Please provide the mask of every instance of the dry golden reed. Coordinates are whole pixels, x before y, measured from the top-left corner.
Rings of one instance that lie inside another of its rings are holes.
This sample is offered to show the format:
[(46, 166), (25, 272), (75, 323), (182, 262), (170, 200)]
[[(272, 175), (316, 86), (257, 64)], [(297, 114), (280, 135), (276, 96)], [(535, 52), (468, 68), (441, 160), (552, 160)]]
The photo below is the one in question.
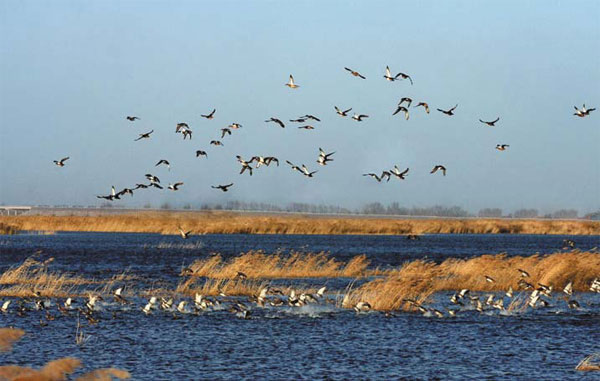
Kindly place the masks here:
[(598, 353), (592, 354), (586, 357), (577, 365), (575, 369), (581, 371), (600, 371), (600, 352)]
[(67, 379), (67, 375), (72, 373), (81, 365), (81, 361), (77, 359), (68, 357), (49, 362), (41, 369), (37, 370), (27, 367), (22, 367), (13, 365), (5, 366), (0, 366), (0, 380), (17, 381), (59, 381)]
[(172, 234), (178, 234), (177, 226), (196, 234), (207, 234), (211, 233), (228, 234), (244, 233), (251, 234), (375, 234), (386, 235), (451, 233), (456, 234), (498, 234), (502, 233), (519, 234), (546, 234), (589, 235), (600, 234), (600, 222), (589, 221), (541, 220), (466, 219), (403, 219), (381, 218), (300, 216), (246, 215), (229, 212), (141, 212), (129, 214), (90, 216), (1, 216), (0, 222), (16, 226), (19, 230), (130, 232), (138, 232)]
[(29, 297), (34, 296), (34, 292), (38, 292), (45, 297), (62, 297), (69, 296), (74, 294), (74, 289), (78, 286), (94, 283), (93, 281), (80, 277), (49, 271), (48, 266), (31, 258), (29, 258), (19, 265), (11, 267), (0, 275), (0, 286), (5, 286), (0, 289), (0, 296), (5, 297)]
[(18, 340), (23, 336), (25, 332), (21, 329), (15, 328), (0, 328), (0, 352), (7, 351), (11, 350), (13, 343)]
[(19, 230), (17, 226), (1, 222), (0, 223), (0, 235), (8, 235), (17, 234)]
[[(584, 291), (588, 290), (592, 280), (600, 276), (600, 253), (572, 251), (543, 255), (506, 257), (506, 255), (486, 255), (468, 259), (448, 259), (439, 264), (418, 260), (406, 263), (398, 270), (390, 271), (385, 278), (375, 279), (350, 292), (345, 301), (345, 307), (351, 306), (360, 301), (368, 301), (376, 310), (410, 309), (405, 299), (415, 299), (423, 302), (432, 294), (441, 291), (455, 291), (465, 288), (475, 291), (506, 291), (510, 287), (518, 291), (521, 277), (519, 269), (527, 271), (530, 275), (526, 281), (537, 287), (539, 283), (553, 287), (557, 293), (569, 282), (573, 282), (573, 290)], [(494, 279), (493, 283), (486, 281), (486, 275)]]
[(250, 278), (278, 278), (359, 277), (367, 275), (366, 271), (369, 263), (365, 255), (356, 256), (347, 263), (341, 262), (329, 257), (325, 252), (315, 253), (304, 253), (293, 251), (288, 254), (278, 253), (266, 254), (262, 251), (249, 251), (224, 262), (219, 254), (205, 259), (196, 260), (189, 267), (193, 276), (220, 279), (231, 279), (236, 277), (240, 271)]

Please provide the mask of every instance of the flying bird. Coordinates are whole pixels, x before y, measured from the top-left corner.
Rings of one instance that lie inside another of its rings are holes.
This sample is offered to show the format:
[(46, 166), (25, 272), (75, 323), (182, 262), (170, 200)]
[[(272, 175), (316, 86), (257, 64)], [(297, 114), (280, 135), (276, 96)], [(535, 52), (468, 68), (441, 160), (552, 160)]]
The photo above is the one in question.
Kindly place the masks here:
[(432, 174), (438, 171), (439, 170), (441, 170), (444, 176), (446, 176), (446, 168), (442, 165), (435, 165), (431, 171), (430, 173)]
[(228, 126), (231, 129), (238, 129), (244, 127), (241, 124), (237, 123), (233, 123)]
[(192, 137), (192, 130), (190, 129), (183, 129), (182, 131), (183, 139), (184, 141), (188, 137), (189, 137), (191, 141)]
[(126, 116), (126, 119), (132, 122), (136, 120), (140, 120), (140, 118), (136, 116)]
[(233, 186), (233, 183), (231, 183), (226, 185), (210, 186), (215, 189), (219, 189), (224, 192), (227, 192), (229, 187)]
[(411, 107), (410, 106), (412, 103), (412, 99), (408, 97), (404, 97), (399, 101), (398, 106), (399, 106), (403, 104), (405, 101), (407, 104), (406, 108), (407, 107)]
[(247, 169), (249, 172), (250, 176), (252, 176), (252, 172), (253, 170), (250, 164), (252, 162), (252, 158), (250, 161), (251, 162), (246, 161), (239, 155), (236, 156), (238, 162), (242, 165), (242, 170), (241, 168), (240, 174), (243, 174)]
[(175, 191), (179, 190), (179, 187), (185, 183), (182, 182), (178, 182), (174, 184), (169, 184), (168, 189)]
[(162, 164), (166, 165), (169, 171), (170, 171), (170, 164), (167, 160), (163, 159), (159, 160), (155, 165), (156, 166), (158, 166)]
[(445, 114), (450, 116), (454, 115), (453, 111), (457, 108), (458, 104), (457, 103), (454, 107), (448, 110), (443, 110), (438, 108), (437, 110)]
[(264, 122), (273, 122), (279, 125), (280, 127), (285, 128), (285, 126), (283, 122), (279, 119), (272, 117)]
[(320, 122), (321, 121), (318, 117), (308, 114), (304, 116), (305, 118), (313, 120)]
[(185, 123), (181, 122), (183, 123), (177, 123), (176, 126), (176, 131), (174, 132), (178, 133), (182, 131), (182, 130), (189, 129), (189, 125), (186, 123)]
[(363, 78), (361, 79), (366, 79), (366, 77), (365, 77), (358, 72), (351, 69), (347, 67), (344, 68), (344, 69), (350, 72), (353, 76)]
[(214, 115), (216, 111), (216, 109), (213, 109), (211, 113), (204, 115), (205, 114), (201, 114), (201, 117), (203, 117), (207, 119), (213, 119), (214, 117)]
[(399, 76), (402, 79), (409, 79), (409, 80), (412, 86), (413, 84), (412, 78), (408, 75), (404, 73), (398, 73), (396, 76), (396, 80)]
[(285, 86), (287, 86), (293, 89), (296, 88), (300, 87), (299, 85), (295, 84), (293, 76), (290, 74), (288, 83), (285, 84)]
[(409, 118), (409, 110), (405, 107), (401, 105), (399, 105), (393, 114), (394, 115), (395, 115), (399, 112), (404, 112), (405, 118), (407, 121)]
[(498, 122), (500, 118), (498, 116), (497, 119), (492, 121), (486, 121), (479, 119), (480, 122), (487, 125), (491, 127), (494, 127), (496, 122)]
[(223, 143), (221, 141), (215, 140), (213, 140), (208, 144), (218, 146), (223, 146)]
[(205, 151), (201, 150), (197, 150), (196, 153), (196, 157), (203, 156), (207, 157), (207, 153)]
[(344, 111), (340, 110), (337, 106), (334, 106), (335, 109), (337, 114), (343, 117), (346, 117), (348, 112), (352, 110), (352, 108), (350, 108)]
[(231, 135), (231, 130), (228, 128), (222, 128), (221, 131), (222, 132), (221, 136), (222, 140), (227, 134), (230, 135)]
[(355, 113), (352, 117), (352, 119), (353, 119), (360, 122), (364, 118), (368, 118), (369, 116), (364, 114), (360, 114), (360, 115)]
[(405, 180), (405, 177), (409, 171), (409, 168), (401, 172), (397, 166), (395, 165), (393, 169), (389, 172), (393, 175), (400, 179)]
[(66, 162), (69, 158), (70, 157), (66, 157), (59, 160), (53, 160), (53, 161), (56, 166), (63, 167), (65, 166), (65, 160)]
[(335, 152), (327, 153), (321, 148), (319, 148), (319, 157), (317, 161), (320, 165), (326, 165), (328, 161), (329, 162), (334, 160), (329, 157), (331, 156), (336, 153)]
[(428, 103), (424, 102), (420, 102), (415, 106), (413, 107), (417, 107), (421, 106), (425, 108), (426, 112), (427, 113), (428, 113), (429, 115), (430, 111)]
[(309, 125), (304, 125), (306, 126), (302, 126), (298, 127), (298, 129), (302, 129), (311, 130), (316, 129), (313, 126)]
[(151, 130), (150, 132), (139, 134), (139, 137), (133, 141), (136, 141), (147, 138), (150, 138), (150, 136), (154, 131), (155, 130)]
[[(403, 73), (399, 73), (394, 76), (392, 76), (389, 66), (386, 66), (385, 74), (383, 77), (387, 80), (391, 82), (396, 80), (403, 75)], [(406, 77), (408, 77), (407, 75)], [(405, 79), (404, 77), (403, 79)]]
[(505, 151), (508, 146), (509, 148), (509, 145), (507, 144), (497, 144), (496, 149), (500, 151)]
[(582, 117), (582, 118), (590, 114), (590, 112), (597, 110), (594, 108), (586, 109), (586, 107), (584, 103), (582, 109), (578, 109), (575, 105), (574, 107), (576, 111), (575, 112), (573, 115), (580, 117)]
[(314, 174), (318, 172), (319, 171), (316, 171), (310, 172), (306, 166), (303, 163), (301, 167), (301, 172), (307, 177), (313, 177)]
[(378, 181), (376, 182), (381, 182), (382, 179), (377, 174), (373, 173), (365, 173), (367, 174), (363, 174), (363, 176), (369, 176), (375, 179), (376, 180)]

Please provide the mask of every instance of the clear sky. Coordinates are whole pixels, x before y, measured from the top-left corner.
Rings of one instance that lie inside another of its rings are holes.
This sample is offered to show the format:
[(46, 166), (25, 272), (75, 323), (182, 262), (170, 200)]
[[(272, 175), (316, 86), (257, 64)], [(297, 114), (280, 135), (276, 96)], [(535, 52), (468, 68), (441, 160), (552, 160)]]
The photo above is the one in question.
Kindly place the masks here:
[[(508, 211), (524, 207), (544, 209), (575, 208), (583, 212), (600, 209), (600, 110), (583, 119), (573, 116), (574, 106), (600, 107), (600, 1), (366, 1), (362, 2), (306, 1), (204, 1), (0, 1), (0, 202), (7, 204), (66, 204), (99, 205), (97, 195), (145, 181), (144, 173), (154, 173), (164, 183), (184, 181), (180, 191), (141, 190), (120, 204), (130, 206), (216, 202), (236, 200), (280, 203), (306, 202), (358, 207), (368, 202), (399, 202), (402, 206), (458, 205), (474, 212), (483, 207), (501, 207)], [(280, 167), (259, 168), (252, 177), (240, 174), (235, 156), (272, 155), (282, 160)], [(272, 115), (286, 121), (310, 112), (322, 119), (312, 131), (300, 130), (291, 122), (284, 129), (263, 121)], [(360, 174), (392, 168), (394, 164), (411, 168), (407, 179), (380, 183)], [(411, 108), (410, 121), (392, 113), (400, 97), (429, 102), (432, 110), (428, 116), (421, 108)], [(237, 121), (244, 127), (223, 139), (224, 147), (208, 146), (210, 141), (220, 137), (220, 128)], [(385, 66), (412, 75), (414, 86), (407, 81), (387, 82), (383, 77)], [(334, 105), (371, 116), (361, 123), (335, 115)], [(311, 180), (290, 169), (285, 159), (320, 171)], [(318, 147), (337, 152), (327, 167), (317, 166)], [(184, 141), (174, 130), (177, 122), (187, 122), (193, 130), (193, 139)], [(448, 167), (447, 177), (428, 174), (436, 163)], [(212, 189), (209, 185), (235, 183), (228, 194)], [(290, 72), (301, 87), (293, 90), (284, 86)], [(351, 76), (343, 66), (354, 68), (366, 76), (366, 81)], [(451, 107), (460, 104), (451, 118), (434, 109)], [(499, 116), (500, 120), (494, 129), (479, 123), (477, 119), (492, 120)], [(139, 133), (155, 129), (151, 139), (134, 142)], [(172, 163), (171, 171), (153, 165), (163, 157)], [(63, 168), (56, 167), (51, 160), (71, 156)], [(197, 148), (208, 151), (208, 160), (194, 158)], [(217, 109), (214, 120), (202, 119), (199, 115)], [(496, 144), (511, 144), (506, 152), (495, 151)], [(138, 115), (142, 120), (128, 123), (125, 115)]]

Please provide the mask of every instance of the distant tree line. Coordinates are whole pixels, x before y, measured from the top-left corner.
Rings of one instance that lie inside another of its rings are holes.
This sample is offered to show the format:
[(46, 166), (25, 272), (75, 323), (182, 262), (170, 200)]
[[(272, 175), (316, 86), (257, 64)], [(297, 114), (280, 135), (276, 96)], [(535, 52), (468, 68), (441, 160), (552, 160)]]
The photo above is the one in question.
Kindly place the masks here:
[[(504, 213), (501, 208), (484, 208), (479, 210), (477, 214), (473, 214), (458, 206), (411, 207), (401, 206), (399, 202), (393, 202), (387, 205), (377, 202), (369, 203), (358, 209), (351, 209), (335, 205), (321, 205), (306, 203), (290, 203), (284, 206), (269, 203), (257, 202), (229, 201), (225, 203), (205, 203), (193, 205), (187, 202), (181, 206), (174, 206), (166, 202), (162, 203), (158, 208), (167, 210), (177, 208), (188, 210), (227, 210), (276, 212), (329, 214), (380, 215), (432, 216), (447, 217), (468, 217), (495, 218), (536, 218), (559, 219), (575, 219), (580, 217), (576, 209), (562, 209), (549, 213), (542, 214), (536, 209), (521, 208), (511, 213)], [(582, 215), (582, 219), (600, 220), (600, 210)], [(126, 208), (126, 206), (104, 202), (98, 207), (103, 208)], [(142, 208), (147, 209), (154, 208), (152, 204), (146, 203)], [(54, 207), (70, 208), (66, 204)], [(49, 204), (37, 207), (50, 207)], [(97, 206), (88, 206), (89, 209)]]

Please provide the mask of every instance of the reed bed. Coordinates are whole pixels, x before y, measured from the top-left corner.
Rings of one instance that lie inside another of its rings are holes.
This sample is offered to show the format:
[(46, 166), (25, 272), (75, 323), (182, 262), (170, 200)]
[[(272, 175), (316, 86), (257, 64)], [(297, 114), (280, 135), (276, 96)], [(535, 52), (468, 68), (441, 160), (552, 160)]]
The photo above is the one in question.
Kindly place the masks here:
[(76, 287), (96, 282), (80, 277), (49, 271), (47, 263), (53, 261), (50, 259), (45, 262), (39, 262), (32, 258), (29, 258), (19, 265), (11, 267), (0, 275), (0, 296), (5, 297), (30, 297), (35, 296), (33, 292), (39, 292), (41, 296), (48, 297), (62, 297), (74, 295)]
[[(67, 380), (67, 376), (71, 374), (82, 365), (81, 361), (75, 358), (69, 357), (48, 362), (46, 365), (38, 370), (32, 368), (14, 365), (10, 365), (0, 366), (0, 380), (5, 381), (54, 381)], [(76, 381), (109, 381), (114, 378), (123, 379), (127, 379), (131, 377), (130, 373), (125, 370), (114, 368), (103, 368), (88, 372), (77, 378)], [(13, 342), (21, 338), (25, 333), (22, 329), (8, 328), (0, 328), (0, 351), (9, 351)]]
[(0, 235), (10, 235), (17, 234), (19, 230), (17, 226), (15, 225), (10, 224), (2, 222), (0, 222)]
[(586, 357), (577, 365), (575, 369), (579, 371), (600, 371), (600, 352), (589, 355), (589, 356)]
[(23, 330), (15, 328), (0, 328), (0, 352), (10, 351), (13, 343), (17, 341), (23, 336), (25, 332)]
[(366, 276), (369, 263), (365, 255), (354, 256), (348, 263), (341, 262), (329, 257), (326, 252), (314, 253), (304, 253), (293, 251), (288, 254), (278, 253), (266, 254), (262, 251), (250, 251), (230, 259), (225, 262), (219, 254), (205, 259), (196, 260), (188, 267), (193, 276), (220, 279), (233, 279), (241, 272), (249, 278), (283, 278), (356, 277)]
[[(572, 251), (543, 255), (508, 257), (502, 254), (496, 255), (485, 255), (465, 260), (457, 259), (448, 259), (439, 264), (418, 260), (406, 263), (400, 269), (390, 271), (386, 277), (369, 282), (350, 292), (345, 299), (344, 306), (349, 307), (361, 301), (368, 301), (375, 310), (395, 310), (400, 309), (409, 310), (410, 306), (404, 299), (413, 299), (423, 302), (433, 294), (442, 291), (456, 291), (465, 288), (475, 291), (487, 291), (492, 292), (505, 291), (510, 287), (518, 291), (521, 277), (519, 269), (527, 271), (531, 276), (523, 279), (537, 287), (539, 283), (553, 287), (557, 293), (569, 282), (573, 282), (574, 291), (587, 291), (593, 279), (600, 276), (600, 253)], [(494, 279), (493, 283), (486, 281), (485, 275)]]
[(244, 215), (228, 212), (146, 212), (142, 211), (134, 214), (91, 216), (0, 216), (0, 223), (9, 224), (21, 230), (125, 232), (137, 232), (171, 234), (178, 234), (178, 226), (197, 234), (366, 234), (389, 235), (421, 234), (548, 234), (583, 235), (600, 235), (600, 222), (589, 221), (473, 219), (429, 219), (423, 220), (411, 219), (372, 218), (301, 216)]

